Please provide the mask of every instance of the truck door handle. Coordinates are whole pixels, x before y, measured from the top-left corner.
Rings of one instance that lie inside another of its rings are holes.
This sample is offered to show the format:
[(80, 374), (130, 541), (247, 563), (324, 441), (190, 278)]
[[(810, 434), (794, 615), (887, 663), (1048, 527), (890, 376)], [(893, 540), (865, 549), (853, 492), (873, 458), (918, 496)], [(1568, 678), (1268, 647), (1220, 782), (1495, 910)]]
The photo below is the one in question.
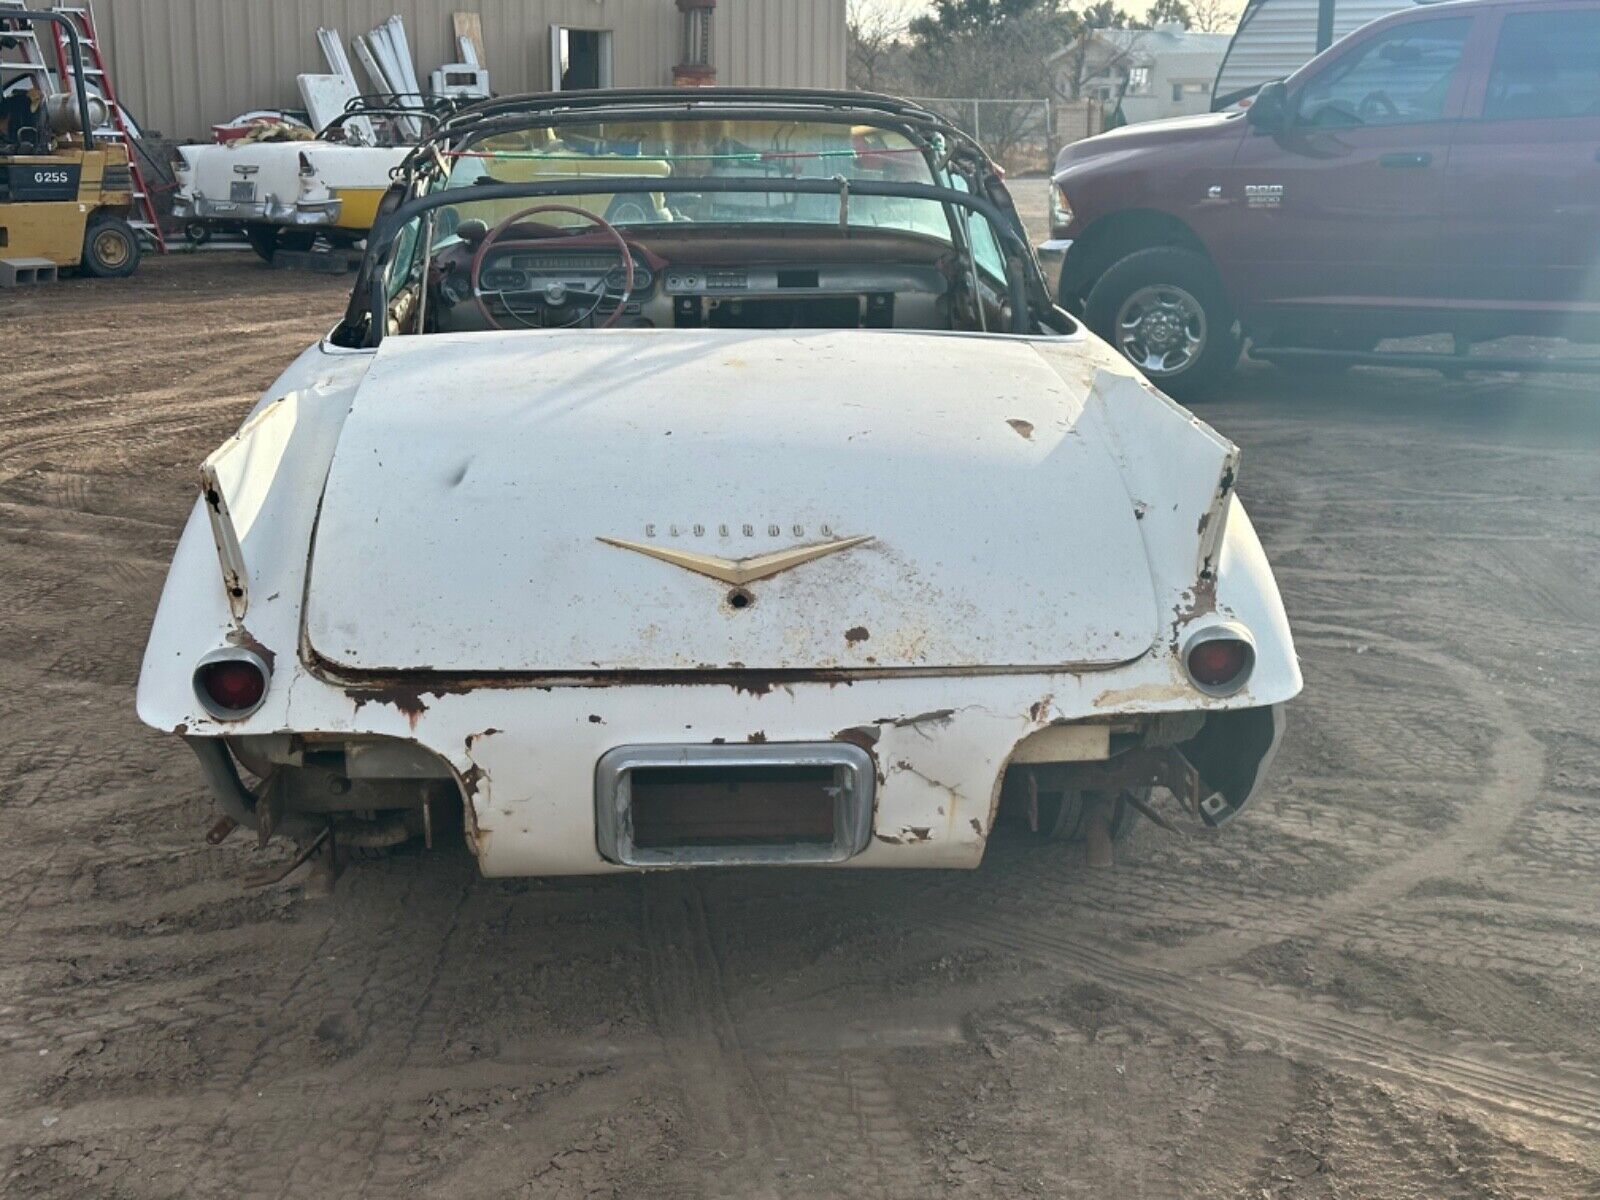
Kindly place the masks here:
[(1432, 160), (1432, 154), (1427, 152), (1386, 153), (1379, 158), (1379, 165), (1384, 168), (1391, 169), (1421, 168), (1429, 166)]

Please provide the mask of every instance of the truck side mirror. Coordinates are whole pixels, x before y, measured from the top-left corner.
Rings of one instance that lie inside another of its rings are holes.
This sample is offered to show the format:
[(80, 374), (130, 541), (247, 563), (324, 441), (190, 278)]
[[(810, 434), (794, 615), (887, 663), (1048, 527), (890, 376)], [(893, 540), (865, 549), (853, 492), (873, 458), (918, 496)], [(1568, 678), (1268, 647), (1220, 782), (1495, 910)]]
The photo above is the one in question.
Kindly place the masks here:
[(1260, 88), (1246, 111), (1247, 120), (1252, 127), (1267, 132), (1277, 132), (1286, 127), (1289, 121), (1289, 102), (1285, 83), (1280, 80), (1267, 83)]

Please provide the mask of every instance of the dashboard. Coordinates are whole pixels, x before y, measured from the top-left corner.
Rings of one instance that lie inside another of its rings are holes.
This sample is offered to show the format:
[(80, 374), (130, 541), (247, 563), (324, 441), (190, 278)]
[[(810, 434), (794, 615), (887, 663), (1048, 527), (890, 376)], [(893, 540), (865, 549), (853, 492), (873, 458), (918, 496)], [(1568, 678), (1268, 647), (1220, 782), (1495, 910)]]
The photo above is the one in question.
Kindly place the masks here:
[(480, 273), (480, 299), (473, 296), (470, 274), (471, 251), (441, 254), (435, 281), (434, 323), (442, 331), (478, 330), (499, 323), (502, 327), (563, 328), (607, 324), (662, 327), (841, 328), (951, 328), (951, 281), (945, 263), (892, 261), (821, 261), (802, 265), (717, 262), (727, 253), (707, 254), (704, 260), (669, 261), (644, 247), (633, 246), (634, 278), (622, 315), (615, 315), (627, 278), (617, 252), (608, 248), (529, 247), (525, 244), (490, 251)]

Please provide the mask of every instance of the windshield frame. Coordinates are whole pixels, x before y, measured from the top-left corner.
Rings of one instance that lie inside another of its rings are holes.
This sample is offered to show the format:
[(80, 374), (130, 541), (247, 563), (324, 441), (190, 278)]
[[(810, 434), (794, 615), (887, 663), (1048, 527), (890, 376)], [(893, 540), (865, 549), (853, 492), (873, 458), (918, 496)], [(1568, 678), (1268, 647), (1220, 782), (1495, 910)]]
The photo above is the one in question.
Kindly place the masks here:
[[(869, 94), (732, 90), (685, 93), (638, 89), (583, 94), (560, 93), (490, 101), (455, 112), (403, 162), (369, 237), (367, 250), (345, 319), (335, 334), (344, 344), (378, 346), (386, 335), (390, 316), (386, 279), (401, 229), (461, 200), (460, 189), (438, 186), (450, 176), (449, 158), (505, 132), (600, 122), (782, 120), (867, 125), (906, 136), (922, 151), (935, 179), (962, 176), (972, 192), (938, 184), (833, 178), (612, 178), (605, 189), (613, 194), (686, 193), (833, 195), (847, 207), (851, 195), (930, 201), (944, 205), (956, 238), (974, 214), (986, 221), (1004, 251), (1012, 333), (1069, 331), (1072, 323), (1056, 305), (997, 168), (977, 144), (942, 117), (904, 101)], [(567, 197), (593, 193), (594, 179), (506, 183), (474, 186), (472, 198), (487, 201)], [(989, 193), (994, 187), (1006, 198), (1003, 206)]]

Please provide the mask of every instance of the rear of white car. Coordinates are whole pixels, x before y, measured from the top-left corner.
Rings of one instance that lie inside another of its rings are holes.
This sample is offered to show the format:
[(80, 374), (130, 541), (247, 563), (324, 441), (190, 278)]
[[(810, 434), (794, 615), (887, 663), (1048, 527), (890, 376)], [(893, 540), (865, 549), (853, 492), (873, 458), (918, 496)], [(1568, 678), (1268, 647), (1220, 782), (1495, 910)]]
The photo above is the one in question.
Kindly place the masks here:
[[(1170, 767), (1179, 742), (1205, 745), (1207, 718), (1254, 713), (1256, 725), (1218, 723), (1208, 736), (1251, 744), (1242, 769), (1188, 797), (1221, 821), (1248, 800), (1277, 736), (1273, 712), (1301, 683), (1269, 568), (1232, 490), (1236, 451), (1086, 340), (820, 331), (792, 338), (746, 333), (483, 335), (390, 341), (377, 353), (309, 352), (211, 474), (228, 521), (202, 502), (182, 542), (141, 679), (140, 715), (191, 738), (223, 738), (257, 774), (294, 776), (291, 810), (378, 811), (402, 785), (416, 805), (459, 791), (474, 849), (488, 874), (565, 874), (657, 865), (761, 862), (973, 867), (992, 832), (1008, 766), (1061, 786), (1063, 772), (1109, 791)], [(269, 672), (258, 706), (240, 717), (216, 709), (194, 678), (206, 654), (235, 649)], [(1188, 660), (1208, 632), (1250, 647), (1242, 679), (1196, 680)], [(218, 527), (232, 531), (245, 610), (220, 584), (228, 559)]]

